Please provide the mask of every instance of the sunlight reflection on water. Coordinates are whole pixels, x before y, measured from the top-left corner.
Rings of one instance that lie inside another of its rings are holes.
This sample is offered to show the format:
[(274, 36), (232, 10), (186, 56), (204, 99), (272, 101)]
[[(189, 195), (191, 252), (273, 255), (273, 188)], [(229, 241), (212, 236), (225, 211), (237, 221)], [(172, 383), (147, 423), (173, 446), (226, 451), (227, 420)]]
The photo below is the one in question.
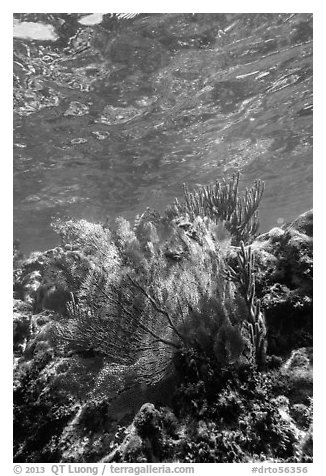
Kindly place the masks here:
[[(14, 235), (21, 240), (23, 250), (44, 249), (55, 244), (56, 240), (49, 227), (52, 215), (68, 216), (99, 220), (121, 214), (129, 218), (147, 206), (162, 209), (182, 193), (182, 182), (192, 187), (212, 182), (237, 170), (242, 171), (242, 186), (250, 185), (257, 177), (266, 181), (266, 190), (261, 206), (261, 231), (291, 219), (312, 206), (312, 18), (310, 14), (152, 14), (121, 21), (109, 15), (92, 17), (70, 14), (17, 14), (14, 53), (14, 112), (15, 124), (14, 167)], [(27, 34), (18, 38), (19, 28)]]

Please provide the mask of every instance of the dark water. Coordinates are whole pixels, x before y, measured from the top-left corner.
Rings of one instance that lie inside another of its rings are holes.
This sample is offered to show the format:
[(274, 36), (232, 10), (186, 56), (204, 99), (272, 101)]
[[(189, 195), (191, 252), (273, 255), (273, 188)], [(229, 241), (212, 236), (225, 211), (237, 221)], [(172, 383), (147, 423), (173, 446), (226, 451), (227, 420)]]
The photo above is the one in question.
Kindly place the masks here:
[(176, 196), (181, 196), (183, 181), (192, 186), (206, 184), (240, 169), (244, 186), (259, 177), (267, 183), (261, 209), (261, 231), (291, 219), (312, 206), (312, 14), (143, 14), (132, 19), (117, 19), (108, 14), (96, 25), (81, 25), (80, 16), (71, 14), (15, 14), (14, 67), (14, 237), (20, 239), (23, 250), (46, 249), (58, 241), (49, 226), (53, 216), (86, 218), (92, 220), (103, 220), (120, 214), (129, 218), (149, 205), (162, 210)]

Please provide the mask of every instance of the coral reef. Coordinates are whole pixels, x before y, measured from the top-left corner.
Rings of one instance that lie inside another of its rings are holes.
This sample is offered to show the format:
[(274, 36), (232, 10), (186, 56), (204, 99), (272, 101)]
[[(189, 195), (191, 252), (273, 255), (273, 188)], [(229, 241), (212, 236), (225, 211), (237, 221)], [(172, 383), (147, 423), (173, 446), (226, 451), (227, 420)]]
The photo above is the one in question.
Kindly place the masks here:
[[(55, 228), (62, 238), (61, 246), (43, 253), (35, 253), (25, 260), (16, 251), (14, 278), (14, 461), (21, 462), (249, 462), (257, 461), (312, 462), (312, 211), (303, 214), (290, 224), (255, 237), (256, 226), (249, 217), (255, 217), (263, 186), (256, 184), (241, 202), (237, 201), (237, 176), (229, 182), (195, 195), (186, 192), (186, 205), (162, 214), (148, 209), (131, 224), (120, 217), (111, 228), (81, 221), (56, 222)], [(211, 217), (200, 200), (212, 199), (212, 193), (223, 202), (222, 210), (226, 210), (227, 200), (232, 201), (228, 216)], [(235, 230), (233, 216), (241, 216), (242, 225)], [(240, 241), (246, 232), (249, 244)]]

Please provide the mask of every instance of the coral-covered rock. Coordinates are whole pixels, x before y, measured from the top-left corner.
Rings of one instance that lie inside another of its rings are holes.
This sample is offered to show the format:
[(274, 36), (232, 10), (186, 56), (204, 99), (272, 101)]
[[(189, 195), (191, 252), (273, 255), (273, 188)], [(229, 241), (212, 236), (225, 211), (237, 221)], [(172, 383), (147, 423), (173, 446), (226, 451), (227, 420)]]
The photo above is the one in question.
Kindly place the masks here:
[(146, 462), (146, 459), (143, 453), (144, 451), (144, 446), (142, 438), (137, 434), (137, 431), (134, 425), (130, 425), (127, 430), (127, 434), (122, 443), (118, 446), (100, 461), (104, 463), (111, 462)]
[(60, 253), (62, 248), (55, 248), (55, 249), (42, 252), (32, 252), (29, 257), (20, 262), (20, 267), (15, 272), (14, 290), (16, 298), (32, 303), (34, 302), (35, 297), (37, 290), (42, 282), (46, 266), (49, 258)]
[(128, 433), (118, 450), (108, 456), (107, 461), (116, 461), (117, 459), (124, 462), (140, 462), (144, 461), (151, 462), (155, 462), (160, 461), (160, 456), (161, 450), (160, 446), (161, 434), (161, 417), (160, 413), (152, 403), (145, 403), (140, 409), (129, 428)]
[[(284, 395), (290, 400), (290, 412), (295, 420), (298, 416), (299, 412), (308, 407), (310, 411), (307, 411), (306, 418), (312, 418), (313, 379), (312, 348), (307, 348), (295, 349), (282, 365), (276, 376), (274, 384), (274, 389), (276, 393)], [(309, 425), (310, 423), (307, 419), (305, 426)], [(301, 417), (301, 424), (303, 420)]]
[(88, 261), (81, 253), (74, 251), (68, 251), (60, 247), (41, 252), (34, 252), (26, 259), (20, 262), (19, 266), (14, 273), (14, 296), (33, 305), (33, 314), (38, 314), (45, 310), (49, 311), (53, 311), (59, 314), (65, 314), (68, 301), (71, 300), (71, 292), (75, 290), (76, 282), (80, 282), (85, 275), (85, 269), (88, 269)]
[(303, 462), (312, 462), (313, 454), (313, 426), (311, 425), (304, 438), (299, 448), (301, 450), (300, 453), (300, 461)]
[(100, 461), (103, 462), (149, 462), (168, 461), (172, 454), (174, 447), (179, 447), (181, 440), (184, 440), (184, 435), (178, 434), (180, 423), (172, 411), (166, 407), (162, 407), (158, 409), (151, 403), (144, 403), (135, 416), (131, 424), (125, 431), (126, 435), (122, 442), (107, 456)]
[(304, 404), (300, 403), (299, 403), (292, 405), (291, 411), (291, 415), (294, 420), (300, 429), (307, 429), (310, 423), (310, 410), (308, 406)]
[(54, 311), (60, 314), (64, 314), (66, 311), (66, 307), (67, 303), (71, 300), (71, 295), (63, 286), (55, 284), (41, 284), (38, 288), (34, 296), (33, 311), (36, 315), (44, 310)]
[(268, 232), (256, 238), (252, 246), (255, 255), (256, 269), (256, 289), (257, 295), (261, 300), (266, 316), (268, 331), (268, 352), (273, 354), (280, 355), (287, 353), (290, 349), (312, 345), (312, 303), (313, 271), (313, 243), (312, 239), (313, 215), (312, 210), (301, 215), (291, 223), (283, 228), (274, 228)]
[(20, 356), (25, 349), (26, 345), (32, 334), (32, 314), (31, 305), (22, 301), (18, 300), (14, 300), (13, 307), (13, 348), (15, 356)]
[(32, 305), (30, 303), (18, 300), (14, 300), (13, 307), (13, 348), (15, 357), (22, 357), (27, 360), (31, 359), (38, 353), (44, 354), (42, 353), (49, 351), (53, 348), (53, 335), (52, 331), (53, 321), (53, 315), (50, 313), (44, 313), (40, 315), (33, 315)]
[(312, 209), (302, 214), (296, 219), (291, 223), (291, 227), (308, 236), (312, 238), (313, 236), (313, 211)]
[(42, 280), (42, 276), (40, 270), (34, 270), (27, 273), (22, 273), (19, 280), (15, 283), (15, 287), (16, 295), (21, 299), (27, 302), (33, 304), (37, 290), (39, 287)]

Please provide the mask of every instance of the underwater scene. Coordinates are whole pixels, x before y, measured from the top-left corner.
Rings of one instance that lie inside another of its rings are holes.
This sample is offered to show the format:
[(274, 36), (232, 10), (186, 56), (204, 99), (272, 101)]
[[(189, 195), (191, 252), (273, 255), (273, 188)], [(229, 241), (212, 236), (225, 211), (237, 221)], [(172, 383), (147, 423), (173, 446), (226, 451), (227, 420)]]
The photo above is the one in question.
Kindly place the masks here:
[(23, 251), (43, 250), (56, 244), (56, 238), (49, 225), (53, 217), (74, 217), (97, 221), (109, 220), (119, 215), (130, 218), (148, 206), (161, 210), (175, 198), (182, 196), (182, 183), (192, 188), (209, 184), (240, 170), (244, 187), (259, 177), (266, 182), (266, 189), (261, 205), (261, 231), (294, 218), (312, 205), (312, 14), (142, 14), (136, 15), (92, 14), (14, 14), (14, 238), (20, 240)]
[[(14, 227), (13, 280), (13, 461), (17, 463), (62, 463), (30, 468), (48, 474), (61, 472), (103, 474), (116, 463), (151, 463), (159, 466), (135, 466), (128, 472), (170, 472), (164, 463), (178, 463), (178, 472), (194, 473), (194, 463), (252, 463), (251, 472), (307, 472), (313, 461), (313, 212), (312, 208), (313, 126), (312, 13), (224, 14), (135, 13), (77, 14), (18, 13), (14, 15)], [(282, 463), (273, 468), (260, 463)]]

